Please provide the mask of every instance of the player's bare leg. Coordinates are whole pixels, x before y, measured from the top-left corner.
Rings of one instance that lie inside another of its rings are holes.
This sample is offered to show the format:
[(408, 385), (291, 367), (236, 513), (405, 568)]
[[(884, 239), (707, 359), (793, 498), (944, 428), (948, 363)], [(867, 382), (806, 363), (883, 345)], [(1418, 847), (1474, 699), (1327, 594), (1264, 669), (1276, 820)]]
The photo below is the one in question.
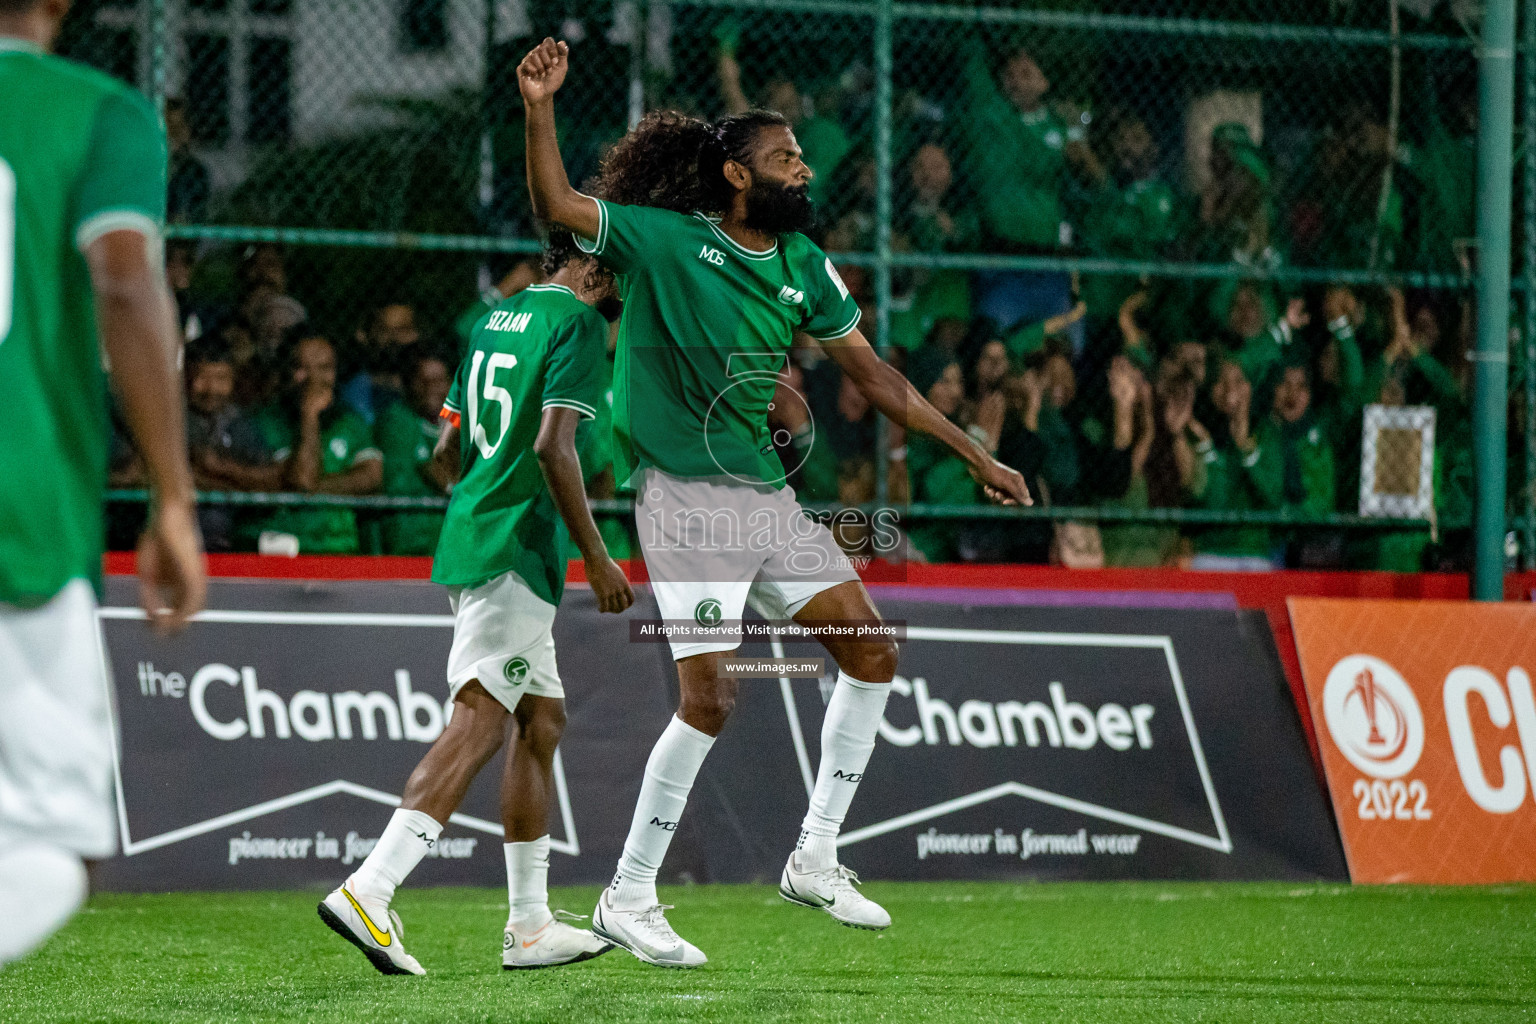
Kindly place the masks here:
[(475, 680), (460, 688), (449, 723), (409, 777), (401, 804), (372, 852), (349, 878), (321, 902), (318, 912), (327, 925), (359, 948), (376, 968), (385, 974), (425, 974), (417, 960), (404, 951), (400, 919), (389, 906), (397, 886), (433, 848), (449, 816), (457, 809), (475, 776), (504, 743), (509, 716), (505, 708)]
[(612, 948), (611, 943), (556, 919), (548, 906), (547, 883), (550, 841), (547, 824), (554, 795), (553, 758), (565, 725), (564, 701), (560, 699), (527, 694), (518, 703), (509, 726), (508, 750), (502, 784), (502, 813), (506, 842), (504, 849), (508, 873), (510, 913), (504, 934), (503, 965), (505, 969), (527, 969), (572, 963), (593, 958)]
[[(894, 642), (824, 637), (822, 643), (839, 667), (838, 682), (826, 709), (821, 741), (821, 756), (817, 777), (796, 850), (791, 854), (781, 877), (781, 895), (790, 902), (821, 909), (845, 925), (870, 929), (887, 928), (891, 919), (884, 909), (858, 892), (856, 875), (837, 862), (836, 839), (873, 749), (899, 656)], [(849, 581), (816, 594), (794, 617), (807, 626), (825, 622), (879, 624), (881, 619), (861, 582)]]
[(509, 715), (504, 706), (494, 698), (476, 681), (471, 681), (461, 689), (455, 699), (453, 714), (442, 733), (409, 777), (402, 798), (401, 809), (423, 812), (442, 824), (458, 808), (474, 778), (505, 742)]

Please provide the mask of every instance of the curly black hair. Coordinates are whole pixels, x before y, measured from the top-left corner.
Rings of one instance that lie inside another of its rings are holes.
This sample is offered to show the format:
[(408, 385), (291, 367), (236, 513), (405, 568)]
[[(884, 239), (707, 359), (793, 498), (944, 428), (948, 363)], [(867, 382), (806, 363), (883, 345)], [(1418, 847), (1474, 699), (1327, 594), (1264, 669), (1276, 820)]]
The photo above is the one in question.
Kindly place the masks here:
[(591, 263), (583, 280), (584, 287), (600, 291), (604, 281), (612, 278), (612, 272), (599, 264), (596, 259), (579, 249), (574, 236), (564, 229), (555, 228), (550, 231), (540, 255), (540, 269), (547, 280), (570, 264), (585, 260)]
[(752, 110), (711, 123), (676, 111), (651, 112), (613, 147), (604, 159), (592, 193), (613, 203), (656, 207), (683, 213), (723, 213), (729, 207), (736, 192), (722, 172), (727, 160), (748, 164), (760, 130), (772, 127), (790, 127), (790, 122), (777, 112)]

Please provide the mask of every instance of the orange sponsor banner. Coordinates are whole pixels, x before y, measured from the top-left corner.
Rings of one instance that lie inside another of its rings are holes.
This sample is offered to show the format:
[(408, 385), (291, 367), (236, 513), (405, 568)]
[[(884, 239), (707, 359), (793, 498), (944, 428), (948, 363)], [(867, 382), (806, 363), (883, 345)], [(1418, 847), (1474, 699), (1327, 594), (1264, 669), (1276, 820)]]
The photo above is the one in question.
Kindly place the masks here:
[(1536, 879), (1536, 707), (1530, 674), (1536, 670), (1536, 605), (1422, 601), (1377, 601), (1291, 598), (1289, 605), (1312, 716), (1352, 879), (1357, 882), (1482, 883)]

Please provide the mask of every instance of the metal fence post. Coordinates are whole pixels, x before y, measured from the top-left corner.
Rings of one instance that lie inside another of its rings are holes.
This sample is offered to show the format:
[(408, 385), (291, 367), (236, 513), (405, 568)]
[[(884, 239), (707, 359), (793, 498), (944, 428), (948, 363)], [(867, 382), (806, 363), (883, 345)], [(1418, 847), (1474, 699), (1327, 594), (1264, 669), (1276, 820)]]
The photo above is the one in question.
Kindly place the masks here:
[(1477, 328), (1473, 417), (1476, 475), (1473, 598), (1485, 601), (1502, 600), (1505, 557), (1507, 411), (1515, 10), (1514, 0), (1489, 0), (1485, 5), (1479, 59), (1479, 118), (1477, 138), (1477, 219), (1478, 237), (1477, 280)]
[(166, 0), (149, 0), (149, 81), (150, 97), (163, 119), (166, 95), (166, 63), (168, 50)]
[(1524, 569), (1536, 569), (1536, 148), (1532, 147), (1536, 139), (1536, 0), (1525, 0), (1523, 43), (1524, 47), (1523, 140), (1523, 247), (1522, 274), (1524, 282), (1522, 333), (1525, 411), (1524, 424), (1524, 483), (1522, 504), (1525, 521)]
[[(893, 165), (892, 145), (893, 63), (893, 0), (878, 0), (875, 15), (874, 50), (875, 92), (875, 137), (874, 141), (876, 176), (875, 296), (876, 306), (875, 345), (882, 359), (890, 355), (890, 317), (892, 293), (891, 260)], [(885, 417), (878, 417), (876, 432), (876, 503), (883, 505), (888, 501), (889, 429)]]

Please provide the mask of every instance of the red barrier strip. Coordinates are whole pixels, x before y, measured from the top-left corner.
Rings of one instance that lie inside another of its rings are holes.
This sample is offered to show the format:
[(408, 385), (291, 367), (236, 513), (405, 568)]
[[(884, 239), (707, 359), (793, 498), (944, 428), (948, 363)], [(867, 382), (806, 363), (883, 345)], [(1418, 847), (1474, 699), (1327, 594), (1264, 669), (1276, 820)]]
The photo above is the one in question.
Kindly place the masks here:
[[(1315, 761), (1319, 755), (1285, 599), (1292, 596), (1391, 599), (1466, 600), (1469, 595), (1468, 577), (1457, 574), (1419, 574), (1279, 571), (1267, 573), (1218, 573), (1163, 569), (1067, 569), (1049, 566), (948, 564), (927, 565), (874, 562), (861, 573), (867, 582), (930, 586), (1080, 591), (1129, 590), (1232, 593), (1243, 608), (1265, 610)], [(241, 554), (215, 554), (208, 557), (210, 573), (216, 577), (339, 580), (429, 580), (431, 558), (380, 556), (302, 556), (291, 558)], [(1536, 586), (1536, 572), (1506, 576), (1506, 600), (1528, 600)], [(134, 572), (133, 553), (117, 552), (106, 555), (105, 571), (113, 576)], [(643, 561), (634, 559), (621, 564), (632, 581), (642, 583), (648, 579)], [(584, 582), (583, 564), (572, 560), (567, 573), (569, 582)]]

